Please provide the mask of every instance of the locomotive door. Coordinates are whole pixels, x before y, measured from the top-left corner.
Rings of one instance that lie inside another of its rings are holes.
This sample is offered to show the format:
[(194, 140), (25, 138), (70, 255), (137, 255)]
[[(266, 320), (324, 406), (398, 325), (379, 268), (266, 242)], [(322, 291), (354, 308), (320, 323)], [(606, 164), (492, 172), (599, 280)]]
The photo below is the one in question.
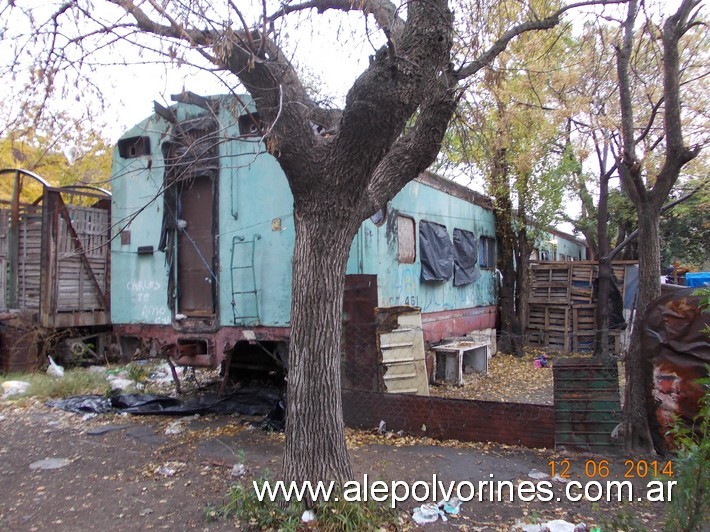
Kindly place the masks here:
[(213, 179), (207, 176), (195, 176), (180, 192), (180, 219), (185, 227), (177, 231), (177, 274), (178, 312), (190, 317), (210, 317), (214, 315), (216, 306), (215, 244), (214, 233), (215, 217), (214, 186)]

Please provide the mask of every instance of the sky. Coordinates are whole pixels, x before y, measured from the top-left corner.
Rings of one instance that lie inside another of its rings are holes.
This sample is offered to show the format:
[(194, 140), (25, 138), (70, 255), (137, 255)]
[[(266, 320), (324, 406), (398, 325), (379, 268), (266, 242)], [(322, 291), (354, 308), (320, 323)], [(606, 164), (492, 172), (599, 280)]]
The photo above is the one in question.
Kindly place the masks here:
[[(92, 56), (96, 71), (92, 79), (104, 97), (98, 125), (106, 138), (113, 143), (128, 129), (153, 113), (153, 100), (169, 106), (170, 95), (186, 90), (202, 95), (222, 94), (237, 84), (235, 76), (222, 74), (220, 78), (207, 72), (168, 63), (139, 64), (150, 57), (140, 55), (137, 50), (121, 43), (103, 49)], [(332, 97), (336, 103), (342, 103), (346, 92), (356, 78), (368, 66), (369, 58), (383, 42), (382, 36), (375, 29), (371, 18), (368, 26), (364, 17), (357, 13), (347, 15), (327, 12), (318, 16), (309, 13), (289, 15), (289, 25), (281, 28), (281, 41), (299, 67), (307, 72), (307, 77), (318, 81), (321, 93)], [(21, 22), (17, 17), (10, 17), (6, 8), (0, 7), (0, 63), (12, 44), (12, 32), (22, 31)], [(79, 91), (55, 102), (60, 108), (77, 111), (83, 106), (98, 106), (95, 96), (85, 91)], [(96, 1), (94, 16), (112, 23), (121, 13), (115, 6), (105, 7), (107, 3)], [(34, 5), (35, 15), (39, 18), (58, 5), (61, 1), (15, 0), (19, 4)], [(6, 101), (12, 101), (13, 95), (11, 85), (3, 82), (0, 86), (0, 97)], [(215, 9), (226, 6), (227, 0), (214, 0)], [(470, 179), (458, 177), (457, 181), (470, 186)], [(676, 7), (678, 0), (670, 0), (673, 6), (666, 5), (666, 10)], [(247, 0), (239, 0), (240, 7), (247, 4)], [(577, 16), (575, 25), (582, 19)]]

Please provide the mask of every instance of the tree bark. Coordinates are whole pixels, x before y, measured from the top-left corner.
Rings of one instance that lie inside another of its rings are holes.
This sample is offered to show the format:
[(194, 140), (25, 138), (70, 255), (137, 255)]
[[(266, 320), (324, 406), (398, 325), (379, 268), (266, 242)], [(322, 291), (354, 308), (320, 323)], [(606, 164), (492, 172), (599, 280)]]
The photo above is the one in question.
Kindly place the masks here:
[(528, 305), (530, 294), (531, 283), (530, 274), (530, 261), (531, 247), (527, 232), (526, 225), (526, 220), (516, 238), (517, 244), (516, 263), (517, 267), (516, 278), (516, 314), (521, 334), (523, 333), (528, 317)]
[(638, 0), (629, 0), (628, 14), (623, 24), (623, 41), (617, 52), (617, 69), (619, 84), (623, 153), (619, 161), (619, 171), (623, 188), (636, 207), (639, 221), (638, 245), (639, 263), (639, 290), (629, 352), (626, 359), (626, 387), (623, 424), (626, 448), (628, 452), (648, 452), (653, 448), (649, 427), (647, 410), (651, 384), (650, 367), (640, 349), (640, 327), (648, 304), (660, 294), (660, 264), (659, 221), (661, 208), (684, 165), (698, 155), (700, 146), (691, 149), (684, 146), (681, 116), (679, 40), (696, 22), (698, 0), (683, 0), (675, 13), (665, 21), (662, 32), (663, 54), (663, 83), (665, 152), (662, 165), (649, 191), (643, 179), (643, 162), (637, 158), (634, 116), (630, 74), (635, 21), (639, 8)]
[(598, 273), (597, 280), (595, 319), (596, 327), (594, 349), (594, 356), (600, 359), (607, 359), (609, 352), (609, 297), (611, 290), (611, 280), (612, 272), (611, 259), (609, 255), (609, 239), (607, 230), (608, 216), (608, 193), (609, 173), (602, 173), (600, 181), (600, 186), (597, 225), (597, 247), (599, 255)]
[(325, 198), (308, 208), (296, 208), (294, 215), (296, 238), (293, 259), (293, 280), (287, 402), (286, 440), (283, 461), (283, 475), (285, 479), (300, 482), (306, 481), (333, 480), (341, 483), (352, 478), (352, 470), (345, 442), (340, 379), (340, 352), (343, 291), (347, 259), (354, 232), (352, 221), (344, 220), (341, 214), (332, 215), (326, 207), (329, 199)]
[(640, 349), (640, 324), (649, 303), (660, 296), (660, 280), (659, 210), (646, 202), (639, 206), (639, 240), (644, 243), (639, 248), (640, 253), (639, 262), (643, 267), (639, 269), (639, 288), (636, 309), (637, 318), (632, 329), (630, 345), (625, 364), (626, 380), (624, 411), (624, 429), (626, 448), (628, 452), (649, 452), (653, 447), (648, 420), (647, 400), (650, 396), (651, 376), (650, 364)]
[(505, 148), (499, 148), (494, 151), (494, 161), (492, 173), (492, 180), (494, 184), (494, 206), (496, 217), (496, 233), (499, 244), (498, 267), (503, 277), (500, 292), (500, 308), (501, 330), (497, 346), (499, 351), (517, 356), (523, 356), (523, 340), (521, 327), (516, 311), (516, 296), (515, 241), (516, 237), (513, 226), (513, 212), (508, 181), (508, 166), (506, 160), (507, 152)]

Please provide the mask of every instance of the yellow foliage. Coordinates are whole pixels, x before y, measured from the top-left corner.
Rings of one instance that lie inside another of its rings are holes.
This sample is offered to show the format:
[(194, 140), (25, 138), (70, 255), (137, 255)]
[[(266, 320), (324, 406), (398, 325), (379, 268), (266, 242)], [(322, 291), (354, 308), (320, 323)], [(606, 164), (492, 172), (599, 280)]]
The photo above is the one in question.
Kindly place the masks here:
[[(56, 135), (42, 134), (32, 130), (20, 132), (11, 132), (0, 140), (0, 168), (18, 168), (30, 171), (40, 176), (53, 186), (60, 186), (74, 184), (94, 184), (105, 187), (109, 181), (111, 164), (111, 148), (96, 132), (73, 129), (71, 137), (61, 134)], [(42, 185), (31, 179), (23, 179), (21, 197), (22, 202), (34, 202), (42, 193)], [(5, 174), (0, 177), (0, 199), (7, 200), (11, 197), (14, 185), (14, 174)], [(64, 154), (70, 152), (72, 161)]]

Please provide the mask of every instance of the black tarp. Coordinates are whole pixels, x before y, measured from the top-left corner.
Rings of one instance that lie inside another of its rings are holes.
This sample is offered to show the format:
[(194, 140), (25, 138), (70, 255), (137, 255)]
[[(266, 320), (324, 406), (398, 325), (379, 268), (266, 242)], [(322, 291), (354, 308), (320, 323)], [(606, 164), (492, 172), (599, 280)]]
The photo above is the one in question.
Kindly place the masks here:
[(421, 221), (419, 227), (419, 244), (421, 268), (421, 281), (441, 281), (450, 279), (453, 274), (453, 245), (450, 239), (445, 226), (427, 221)]
[(471, 232), (455, 228), (453, 232), (454, 260), (454, 286), (460, 286), (476, 282), (480, 276), (480, 271), (476, 268), (478, 252), (476, 236)]
[(105, 413), (116, 410), (138, 415), (176, 415), (183, 416), (198, 414), (224, 414), (237, 413), (245, 415), (264, 416), (271, 413), (278, 405), (281, 400), (281, 391), (271, 388), (244, 388), (228, 395), (206, 394), (189, 398), (183, 400), (167, 396), (144, 394), (121, 394), (108, 398), (95, 395), (81, 396), (47, 402), (48, 405), (68, 411), (79, 413)]

